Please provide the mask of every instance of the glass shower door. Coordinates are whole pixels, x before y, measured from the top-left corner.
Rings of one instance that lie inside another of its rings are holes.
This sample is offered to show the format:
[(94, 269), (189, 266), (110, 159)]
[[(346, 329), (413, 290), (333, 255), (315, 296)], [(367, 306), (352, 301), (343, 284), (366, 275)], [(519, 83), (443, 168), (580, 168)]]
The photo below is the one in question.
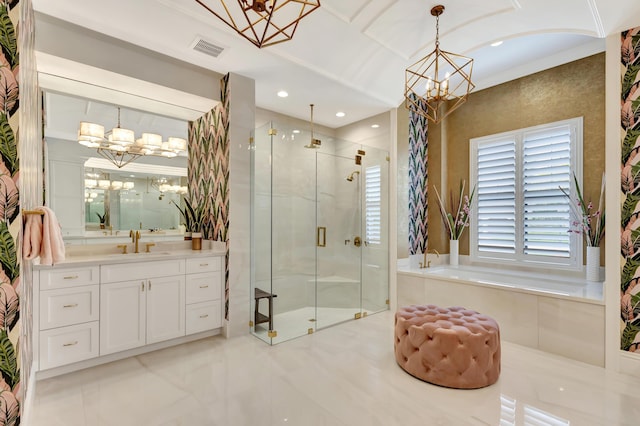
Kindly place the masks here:
[(320, 329), (341, 322), (354, 319), (361, 315), (361, 257), (364, 240), (362, 234), (362, 211), (361, 204), (362, 178), (361, 167), (355, 164), (354, 157), (346, 157), (318, 152), (316, 156), (316, 319), (315, 329)]

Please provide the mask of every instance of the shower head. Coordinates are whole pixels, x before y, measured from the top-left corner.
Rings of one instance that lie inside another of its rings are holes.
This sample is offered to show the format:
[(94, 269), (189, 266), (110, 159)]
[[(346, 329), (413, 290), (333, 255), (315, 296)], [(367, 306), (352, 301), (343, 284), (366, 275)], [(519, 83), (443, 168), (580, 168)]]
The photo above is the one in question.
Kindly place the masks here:
[(315, 139), (313, 133), (313, 112), (314, 104), (310, 104), (310, 108), (311, 112), (310, 121), (311, 137), (309, 145), (305, 145), (304, 147), (306, 148), (315, 149), (320, 148), (321, 144), (321, 142), (319, 139)]
[(346, 180), (350, 182), (354, 180), (355, 175), (359, 175), (360, 173), (360, 171), (355, 171), (350, 174), (350, 175), (346, 177)]

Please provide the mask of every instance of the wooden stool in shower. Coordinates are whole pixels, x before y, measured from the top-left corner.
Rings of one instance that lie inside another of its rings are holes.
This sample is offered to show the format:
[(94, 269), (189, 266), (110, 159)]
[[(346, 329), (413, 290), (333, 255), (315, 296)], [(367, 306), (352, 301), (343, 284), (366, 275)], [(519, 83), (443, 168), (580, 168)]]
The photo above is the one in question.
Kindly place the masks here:
[[(273, 330), (273, 298), (278, 296), (258, 288), (255, 288), (254, 296), (255, 300), (254, 325), (254, 331), (256, 331), (257, 325), (263, 323), (268, 322), (269, 326), (268, 330), (271, 331)], [(262, 299), (268, 299), (268, 316), (263, 314), (259, 312), (259, 301)]]

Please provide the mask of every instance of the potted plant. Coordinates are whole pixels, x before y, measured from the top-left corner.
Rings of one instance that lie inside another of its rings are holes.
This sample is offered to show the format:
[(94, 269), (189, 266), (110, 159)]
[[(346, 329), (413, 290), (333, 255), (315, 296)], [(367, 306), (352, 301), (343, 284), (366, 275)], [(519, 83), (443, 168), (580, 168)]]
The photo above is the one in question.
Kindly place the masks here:
[(202, 233), (201, 235), (204, 219), (204, 206), (200, 205), (194, 207), (188, 199), (184, 197), (183, 201), (185, 203), (183, 208), (172, 200), (173, 203), (179, 210), (185, 226), (185, 240), (192, 240), (194, 232), (197, 234), (196, 238), (202, 238)]
[(105, 229), (105, 226), (108, 219), (108, 213), (106, 210), (101, 216), (97, 211), (96, 214), (99, 218), (100, 225), (100, 229)]
[(573, 180), (575, 187), (576, 197), (574, 200), (568, 191), (560, 186), (560, 189), (565, 196), (569, 201), (573, 219), (571, 223), (572, 227), (570, 231), (578, 234), (582, 234), (587, 247), (586, 268), (586, 278), (590, 281), (600, 281), (600, 246), (605, 234), (605, 208), (604, 204), (606, 179), (604, 172), (602, 177), (599, 200), (596, 210), (594, 212), (594, 204), (590, 201), (586, 203), (576, 176), (573, 173)]
[(460, 184), (460, 189), (457, 198), (452, 192), (450, 198), (450, 212), (446, 211), (445, 204), (435, 186), (434, 187), (443, 223), (450, 237), (450, 264), (454, 265), (458, 265), (458, 243), (464, 231), (469, 225), (470, 208), (475, 194), (475, 186), (468, 196), (464, 194), (466, 181), (462, 180)]

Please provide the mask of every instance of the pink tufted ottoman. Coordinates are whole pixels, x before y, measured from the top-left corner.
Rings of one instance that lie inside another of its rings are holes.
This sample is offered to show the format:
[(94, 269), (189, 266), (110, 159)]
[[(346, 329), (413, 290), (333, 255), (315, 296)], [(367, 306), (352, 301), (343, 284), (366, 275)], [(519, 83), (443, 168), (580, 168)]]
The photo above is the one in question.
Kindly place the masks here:
[(500, 372), (500, 343), (499, 326), (495, 320), (485, 315), (460, 307), (443, 308), (433, 305), (411, 305), (399, 309), (395, 315), (395, 339), (394, 343), (396, 362), (408, 373), (427, 382), (451, 388), (470, 389), (485, 387), (497, 382)]

